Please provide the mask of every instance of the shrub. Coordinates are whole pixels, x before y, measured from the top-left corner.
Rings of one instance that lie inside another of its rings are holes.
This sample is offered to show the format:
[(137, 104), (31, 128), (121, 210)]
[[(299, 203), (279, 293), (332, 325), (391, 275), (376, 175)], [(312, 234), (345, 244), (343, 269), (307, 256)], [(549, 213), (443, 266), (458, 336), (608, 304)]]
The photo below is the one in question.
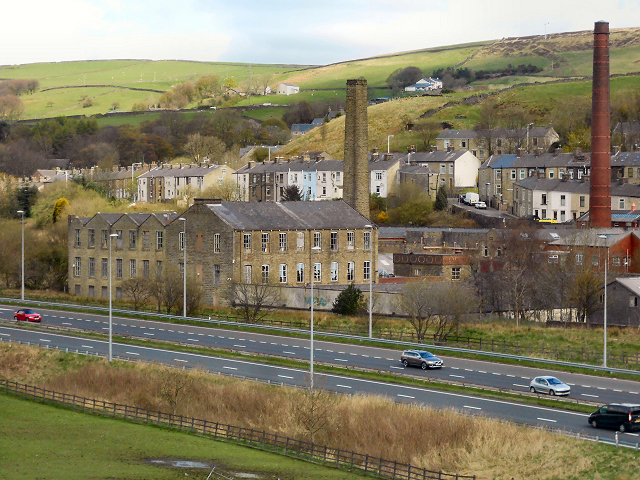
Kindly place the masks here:
[(352, 282), (351, 284), (336, 297), (332, 307), (332, 312), (335, 313), (345, 315), (354, 315), (362, 312), (365, 308), (365, 303), (364, 296), (360, 289), (356, 287)]

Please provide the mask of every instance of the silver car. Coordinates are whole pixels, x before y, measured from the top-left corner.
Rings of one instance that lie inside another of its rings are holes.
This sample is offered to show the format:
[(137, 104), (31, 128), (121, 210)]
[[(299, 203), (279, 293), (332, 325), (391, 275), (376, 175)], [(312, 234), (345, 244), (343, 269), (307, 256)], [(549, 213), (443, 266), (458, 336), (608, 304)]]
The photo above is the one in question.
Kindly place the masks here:
[(530, 382), (530, 386), (529, 388), (532, 393), (545, 393), (551, 395), (570, 395), (570, 387), (555, 377), (551, 376), (539, 376), (541, 377), (536, 377)]
[(428, 351), (406, 350), (401, 355), (400, 360), (405, 367), (412, 366), (420, 366), (424, 370), (431, 368), (441, 368), (443, 364), (442, 360), (436, 357)]

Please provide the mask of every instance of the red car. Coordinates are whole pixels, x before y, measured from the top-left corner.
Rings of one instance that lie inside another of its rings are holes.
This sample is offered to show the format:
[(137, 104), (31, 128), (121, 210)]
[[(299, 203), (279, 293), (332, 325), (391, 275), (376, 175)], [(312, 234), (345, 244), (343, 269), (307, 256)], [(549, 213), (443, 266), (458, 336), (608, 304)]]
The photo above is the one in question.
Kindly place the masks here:
[(20, 309), (14, 313), (14, 320), (18, 321), (22, 321), (41, 322), (41, 316), (37, 313), (31, 309)]

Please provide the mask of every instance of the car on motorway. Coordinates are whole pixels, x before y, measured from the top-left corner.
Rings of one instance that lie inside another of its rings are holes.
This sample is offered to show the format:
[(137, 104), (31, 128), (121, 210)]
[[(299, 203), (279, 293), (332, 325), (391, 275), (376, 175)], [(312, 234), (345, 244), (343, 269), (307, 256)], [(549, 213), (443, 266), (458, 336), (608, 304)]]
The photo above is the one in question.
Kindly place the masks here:
[(443, 364), (442, 360), (427, 351), (411, 350), (406, 350), (401, 354), (400, 361), (405, 367), (412, 366), (420, 366), (424, 370), (432, 368), (441, 368)]
[(628, 432), (640, 429), (640, 405), (632, 404), (608, 404), (601, 407), (595, 412), (590, 415), (588, 421), (593, 428), (608, 428), (615, 429), (621, 432)]
[(14, 314), (14, 320), (18, 321), (22, 321), (41, 322), (41, 316), (32, 309), (18, 309)]
[(486, 203), (483, 201), (480, 201), (476, 202), (475, 205), (474, 205), (476, 209), (486, 209), (487, 207)]
[(551, 395), (570, 395), (570, 387), (555, 377), (551, 376), (539, 376), (531, 380), (529, 389), (533, 393), (545, 393)]

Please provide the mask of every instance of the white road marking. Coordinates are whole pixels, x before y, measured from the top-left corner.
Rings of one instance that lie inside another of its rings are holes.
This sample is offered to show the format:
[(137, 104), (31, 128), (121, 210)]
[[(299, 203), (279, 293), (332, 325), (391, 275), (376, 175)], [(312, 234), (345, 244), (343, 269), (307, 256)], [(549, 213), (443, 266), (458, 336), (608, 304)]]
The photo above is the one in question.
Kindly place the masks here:
[(246, 348), (246, 346), (244, 345), (236, 344), (232, 345), (235, 347), (242, 348)]
[(620, 392), (621, 394), (622, 390), (620, 390), (614, 389), (613, 391), (616, 392)]
[(369, 357), (368, 355), (362, 355), (362, 357), (370, 358)]
[(292, 376), (278, 375), (279, 378), (293, 379), (293, 377)]
[(139, 326), (139, 328), (143, 329), (147, 329), (146, 328), (145, 326)]
[(179, 334), (184, 334), (184, 331), (178, 331)]
[(49, 342), (52, 340), (46, 339), (39, 339), (39, 341), (45, 342)]
[(81, 345), (81, 348), (87, 348), (91, 349), (95, 348), (93, 346), (85, 345)]
[(595, 395), (586, 394), (582, 394), (580, 395), (594, 398), (599, 398), (599, 396)]
[(348, 362), (348, 360), (346, 359), (342, 359), (336, 358), (333, 360), (343, 362)]
[(0, 333), (1, 336), (10, 336), (10, 334)]
[(290, 345), (285, 344), (281, 344), (281, 346), (287, 347)]
[(459, 378), (465, 378), (464, 376), (456, 375), (449, 375), (450, 377)]
[(337, 384), (335, 385), (338, 387), (350, 389), (353, 387), (345, 385)]
[[(294, 345), (291, 347), (296, 348), (300, 348), (300, 346), (298, 345)], [(315, 350), (319, 351), (322, 349), (316, 349)]]
[(169, 332), (175, 333), (175, 331), (170, 329), (168, 329), (168, 333)]
[(508, 374), (505, 376), (515, 378), (515, 375), (510, 375)]
[(598, 390), (606, 390), (606, 388), (602, 387), (597, 387)]
[(374, 359), (381, 359), (381, 357), (376, 357), (378, 356), (374, 357)]
[(636, 395), (639, 393), (637, 392), (630, 392), (628, 393)]
[(155, 330), (157, 328), (153, 327), (147, 327), (151, 330)]
[(195, 342), (199, 342), (199, 340), (198, 339), (188, 338), (187, 337), (187, 341)]
[(386, 358), (386, 360), (390, 361), (394, 361), (396, 359), (390, 358)]
[(466, 371), (472, 372), (474, 370), (472, 369), (465, 368), (465, 372)]
[(503, 375), (500, 373), (492, 372), (493, 375)]
[(161, 331), (165, 331), (165, 329), (160, 328), (157, 330)]
[(223, 366), (223, 369), (237, 370), (237, 368), (233, 367)]
[(459, 368), (457, 367), (449, 367), (453, 370), (459, 370)]
[(405, 367), (390, 366), (390, 368), (403, 370), (404, 368)]
[(251, 342), (256, 343), (256, 341), (251, 339), (248, 341)]
[(139, 353), (134, 352), (130, 352), (126, 351), (125, 353), (131, 355), (139, 356)]
[(330, 353), (334, 353), (334, 351), (332, 350), (325, 350)]
[(338, 351), (339, 354), (347, 354), (344, 352)]
[(528, 388), (530, 387), (526, 385), (516, 384), (512, 384), (515, 386), (524, 388)]
[(155, 336), (155, 334), (153, 333), (144, 332), (143, 334), (146, 335), (151, 336)]
[(174, 361), (182, 362), (187, 363), (189, 362), (187, 360), (179, 359), (174, 359)]
[(129, 326), (126, 324), (120, 324), (121, 326), (125, 327)]
[(409, 398), (409, 399), (413, 399), (416, 397), (412, 396), (400, 394), (397, 394), (398, 397)]
[(464, 405), (463, 404), (463, 408), (466, 408), (476, 410), (481, 410), (481, 408), (479, 407)]
[(259, 343), (264, 344), (268, 343), (265, 341), (260, 341)]
[(295, 352), (283, 351), (284, 354), (295, 355)]
[(557, 421), (556, 420), (541, 418), (542, 417), (538, 417), (537, 420), (549, 422), (553, 423), (557, 423)]
[(70, 326), (73, 324), (66, 322), (61, 323), (64, 325), (69, 325)]
[(478, 371), (478, 373), (482, 373), (485, 374), (488, 372), (484, 371)]

